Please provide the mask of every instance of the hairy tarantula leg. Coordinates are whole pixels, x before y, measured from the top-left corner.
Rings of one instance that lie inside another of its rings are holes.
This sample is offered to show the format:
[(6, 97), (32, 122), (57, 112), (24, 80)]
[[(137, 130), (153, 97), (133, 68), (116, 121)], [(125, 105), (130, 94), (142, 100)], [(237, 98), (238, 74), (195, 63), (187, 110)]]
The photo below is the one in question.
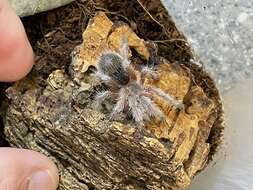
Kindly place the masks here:
[(120, 53), (123, 58), (126, 59), (128, 58), (128, 47), (129, 49), (128, 44), (128, 40), (126, 36), (123, 36), (121, 40), (121, 44), (119, 45), (121, 45), (120, 49)]
[(108, 81), (112, 79), (108, 76), (99, 71), (96, 71), (94, 74), (94, 76), (98, 78), (103, 81)]
[(95, 106), (98, 107), (99, 107), (101, 103), (102, 103), (107, 99), (111, 97), (111, 92), (109, 91), (103, 91), (98, 93), (97, 93), (94, 99), (95, 101)]
[(160, 89), (152, 87), (150, 88), (149, 89), (149, 90), (162, 98), (177, 108), (181, 110), (184, 110), (185, 107), (182, 101), (179, 101), (174, 98), (170, 95), (164, 92)]
[(144, 118), (148, 119), (149, 118), (147, 114), (143, 109), (143, 107), (142, 103), (138, 103), (138, 101), (136, 97), (129, 97), (128, 100), (128, 106), (129, 104), (131, 114), (134, 120), (139, 126), (139, 127), (143, 127), (144, 125)]
[(123, 112), (123, 111), (125, 107), (126, 101), (126, 97), (122, 91), (121, 93), (120, 91), (118, 100), (117, 102), (113, 109), (113, 110), (110, 116), (110, 120), (112, 120), (115, 116), (116, 115), (122, 112)]
[(169, 125), (169, 123), (167, 121), (166, 117), (164, 115), (158, 119), (160, 119), (160, 125), (163, 124)]
[(111, 93), (112, 92), (107, 91), (104, 91), (97, 93), (95, 97), (95, 100), (99, 102), (100, 103), (104, 101), (108, 98), (110, 97)]
[(141, 81), (144, 82), (144, 78), (148, 75), (149, 75), (151, 76), (153, 80), (158, 80), (159, 78), (157, 71), (150, 67), (145, 66), (145, 68), (144, 66), (141, 70)]
[(126, 68), (130, 65), (130, 61), (128, 59), (129, 51), (128, 40), (126, 36), (123, 36), (121, 40), (120, 50), (120, 54), (122, 57), (123, 58), (122, 63), (124, 68)]
[(134, 95), (128, 97), (128, 103), (129, 109), (134, 120), (140, 126), (144, 126), (144, 120), (148, 120), (149, 119), (149, 115), (147, 114), (147, 110), (144, 109), (145, 105), (147, 108), (146, 103), (138, 95), (134, 94)]
[(166, 117), (162, 111), (160, 109), (150, 98), (146, 97), (147, 98), (149, 99), (150, 103), (149, 102), (150, 108), (148, 108), (149, 112), (148, 112), (151, 117), (154, 117), (159, 118), (160, 124), (163, 123), (167, 123)]
[(148, 110), (149, 117), (152, 118), (152, 117), (155, 118), (159, 119), (159, 125), (160, 125), (164, 124), (169, 125), (167, 121), (166, 116), (164, 114), (157, 105), (153, 102), (149, 96), (150, 96), (150, 94), (146, 94), (148, 95), (142, 98), (147, 102), (147, 107), (144, 109)]

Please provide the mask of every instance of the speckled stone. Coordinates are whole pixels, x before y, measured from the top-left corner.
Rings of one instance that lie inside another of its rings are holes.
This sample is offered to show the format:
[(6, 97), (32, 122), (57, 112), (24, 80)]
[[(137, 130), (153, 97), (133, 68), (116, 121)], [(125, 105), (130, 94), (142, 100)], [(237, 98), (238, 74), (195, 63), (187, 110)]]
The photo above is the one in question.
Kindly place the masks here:
[(9, 0), (12, 6), (16, 11), (19, 16), (25, 16), (32, 15), (36, 13), (42, 12), (48, 10), (65, 5), (75, 0), (21, 0)]
[(248, 77), (253, 71), (253, 6), (251, 0), (201, 0), (163, 0), (164, 4), (174, 18), (177, 26), (182, 30), (194, 48), (196, 53), (205, 64), (204, 66), (209, 73), (213, 76), (217, 83), (219, 88), (224, 92), (234, 86), (234, 84)]

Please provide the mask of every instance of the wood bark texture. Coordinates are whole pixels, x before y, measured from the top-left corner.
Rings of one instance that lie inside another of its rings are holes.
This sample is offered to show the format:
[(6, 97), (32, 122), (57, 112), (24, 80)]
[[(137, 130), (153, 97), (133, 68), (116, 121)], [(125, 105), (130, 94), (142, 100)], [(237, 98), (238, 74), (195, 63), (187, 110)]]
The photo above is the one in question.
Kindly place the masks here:
[(202, 75), (213, 81), (197, 69), (193, 69), (177, 63), (171, 63), (163, 57), (156, 57), (159, 62), (157, 65), (158, 81), (153, 81), (151, 76), (145, 79), (145, 86), (154, 86), (172, 95), (178, 100), (182, 100), (186, 107), (181, 111), (173, 107), (158, 97), (153, 97), (154, 101), (166, 115), (166, 123), (162, 123), (155, 119), (147, 123), (142, 131), (137, 129), (134, 122), (124, 117), (110, 120), (110, 112), (112, 105), (97, 106), (94, 100), (94, 96), (103, 86), (93, 73), (96, 68), (97, 60), (103, 51), (107, 50), (114, 51), (119, 51), (119, 46), (122, 35), (127, 37), (131, 51), (130, 58), (133, 64), (144, 64), (152, 55), (149, 43), (138, 37), (134, 31), (126, 24), (112, 22), (103, 12), (99, 12), (92, 18), (83, 34), (83, 43), (73, 51), (73, 57), (71, 65), (63, 69), (53, 71), (46, 80), (39, 75), (31, 75), (7, 89), (6, 94), (10, 101), (4, 120), (6, 137), (13, 146), (32, 149), (43, 153), (53, 159), (60, 171), (60, 190), (81, 189), (124, 189), (177, 190), (187, 188), (194, 176), (206, 166), (211, 157), (215, 130), (221, 122), (221, 105), (219, 96), (215, 87), (205, 89), (199, 84), (197, 79)]

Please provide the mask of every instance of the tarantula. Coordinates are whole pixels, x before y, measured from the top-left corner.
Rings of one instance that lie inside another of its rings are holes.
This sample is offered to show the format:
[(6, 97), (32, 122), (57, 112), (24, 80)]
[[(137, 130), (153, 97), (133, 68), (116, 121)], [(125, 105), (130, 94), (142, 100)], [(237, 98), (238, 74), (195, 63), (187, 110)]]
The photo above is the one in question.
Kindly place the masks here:
[(128, 53), (129, 49), (127, 40), (122, 38), (120, 53), (114, 52), (106, 52), (101, 55), (98, 61), (98, 67), (96, 75), (101, 81), (107, 85), (109, 90), (103, 91), (97, 94), (95, 99), (99, 104), (103, 102), (107, 99), (111, 99), (117, 101), (113, 109), (111, 114), (111, 118), (114, 118), (117, 114), (124, 113), (130, 113), (137, 124), (143, 126), (145, 121), (149, 121), (152, 117), (157, 117), (164, 121), (165, 118), (163, 112), (159, 108), (152, 100), (152, 94), (155, 94), (162, 98), (166, 101), (180, 109), (183, 108), (183, 103), (174, 99), (174, 98), (164, 92), (160, 89), (153, 87), (146, 87), (143, 85), (145, 77), (148, 73), (155, 78), (157, 78), (155, 71), (147, 67), (144, 67), (139, 71), (132, 66), (128, 57)]

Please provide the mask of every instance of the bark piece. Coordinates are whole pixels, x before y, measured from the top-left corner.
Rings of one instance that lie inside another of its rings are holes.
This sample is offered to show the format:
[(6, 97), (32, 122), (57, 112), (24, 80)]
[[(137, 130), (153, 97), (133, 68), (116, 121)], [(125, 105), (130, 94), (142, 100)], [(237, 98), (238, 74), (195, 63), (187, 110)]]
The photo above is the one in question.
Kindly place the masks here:
[(99, 12), (96, 17), (90, 21), (86, 29), (83, 34), (83, 44), (77, 47), (75, 52), (73, 52), (73, 57), (74, 59), (71, 70), (72, 69), (75, 76), (75, 81), (81, 81), (83, 73), (87, 71), (90, 66), (97, 67), (97, 61), (99, 57), (103, 52), (110, 51), (115, 51), (119, 52), (122, 38), (126, 38), (128, 40), (129, 46), (133, 48), (141, 55), (147, 60), (149, 57), (149, 52), (147, 48), (144, 43), (144, 40), (140, 39), (131, 29), (128, 25), (124, 24), (114, 26), (112, 21), (110, 21), (108, 17), (103, 12)]
[(101, 87), (96, 78), (88, 68), (96, 65), (96, 60), (104, 49), (118, 51), (120, 38), (125, 32), (131, 45), (144, 60), (149, 58), (148, 49), (140, 38), (124, 25), (112, 29), (113, 23), (104, 13), (98, 13), (89, 24), (83, 35), (84, 41), (77, 51), (73, 52), (73, 61), (71, 65), (71, 77), (62, 69), (53, 71), (45, 81), (39, 76), (32, 76), (17, 83), (5, 92), (11, 102), (5, 116), (5, 133), (9, 141), (13, 145), (39, 151), (51, 157), (57, 165), (61, 174), (60, 189), (83, 189), (87, 188), (94, 189), (169, 189), (174, 190), (187, 188), (195, 174), (204, 167), (209, 155), (210, 146), (207, 141), (211, 129), (220, 116), (216, 114), (220, 104), (212, 99), (207, 92), (199, 85), (193, 82), (195, 76), (182, 65), (169, 63), (166, 59), (160, 59), (157, 72), (159, 80), (155, 81), (150, 78), (145, 79), (145, 85), (151, 85), (159, 88), (185, 103), (187, 109), (180, 111), (172, 107), (157, 97), (153, 99), (166, 116), (167, 124), (161, 124), (155, 119), (146, 125), (143, 131), (137, 130), (131, 121), (124, 119), (120, 121), (110, 120), (110, 112), (107, 108), (101, 109), (96, 106), (94, 96)]

